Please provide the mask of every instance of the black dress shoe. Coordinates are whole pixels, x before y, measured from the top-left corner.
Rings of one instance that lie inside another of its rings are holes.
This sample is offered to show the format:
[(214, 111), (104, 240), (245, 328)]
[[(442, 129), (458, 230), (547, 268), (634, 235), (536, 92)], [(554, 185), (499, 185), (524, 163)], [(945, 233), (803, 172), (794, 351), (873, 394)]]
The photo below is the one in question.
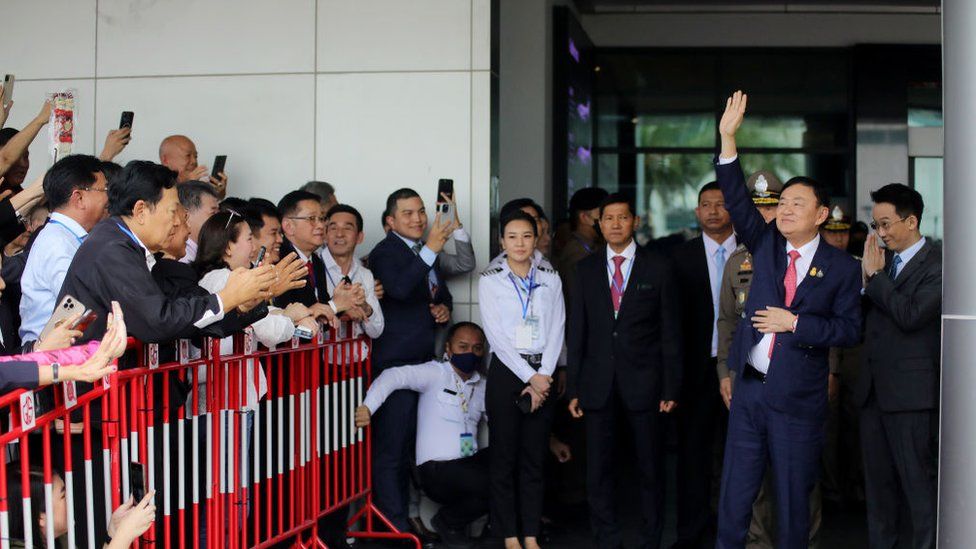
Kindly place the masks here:
[(449, 527), (438, 513), (432, 520), (432, 524), (437, 530), (440, 536), (443, 546), (447, 549), (470, 549), (474, 547), (474, 542), (463, 529), (453, 529)]

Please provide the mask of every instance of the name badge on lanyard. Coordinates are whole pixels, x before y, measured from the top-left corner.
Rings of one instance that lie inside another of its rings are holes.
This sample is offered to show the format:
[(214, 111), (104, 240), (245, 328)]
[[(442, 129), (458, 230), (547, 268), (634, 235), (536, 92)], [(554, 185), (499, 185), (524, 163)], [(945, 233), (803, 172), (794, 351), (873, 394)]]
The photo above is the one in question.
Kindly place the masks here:
[[(533, 314), (531, 303), (532, 293), (536, 286), (534, 282), (535, 269), (530, 272), (528, 281), (518, 278), (519, 284), (516, 283), (516, 278), (509, 273), (509, 278), (512, 283), (520, 302), (522, 309), (522, 316), (520, 322), (516, 325), (515, 336), (515, 345), (518, 350), (530, 350), (533, 346), (534, 342), (539, 339), (540, 331), (540, 321), (538, 317)], [(519, 285), (526, 291), (526, 297), (523, 301), (521, 291)]]
[[(464, 388), (460, 383), (456, 377), (455, 380), (462, 418), (462, 423), (466, 432), (461, 433), (459, 438), (460, 448), (460, 457), (472, 457), (478, 450), (476, 441), (473, 434), (466, 428), (468, 427), (467, 416), (469, 404), (469, 397), (464, 393)], [(471, 395), (473, 398), (474, 390), (472, 387)]]

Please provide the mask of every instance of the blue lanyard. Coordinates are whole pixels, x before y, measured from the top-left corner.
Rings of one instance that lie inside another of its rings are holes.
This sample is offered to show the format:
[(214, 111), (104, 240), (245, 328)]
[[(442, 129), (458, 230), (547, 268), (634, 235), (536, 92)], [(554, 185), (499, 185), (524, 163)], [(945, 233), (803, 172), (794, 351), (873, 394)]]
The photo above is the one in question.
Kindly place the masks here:
[(80, 237), (72, 231), (70, 227), (59, 221), (53, 219), (49, 219), (48, 222), (50, 224), (54, 224), (59, 225), (65, 229), (69, 233), (79, 242), (79, 244), (83, 243), (83, 237)]
[(117, 225), (123, 233), (125, 233), (135, 244), (141, 248), (144, 248), (144, 246), (140, 244), (140, 242), (133, 232), (127, 228), (121, 223), (116, 222)]
[(518, 279), (527, 292), (527, 297), (524, 301), (521, 296), (521, 292), (515, 282), (515, 278), (512, 273), (509, 273), (509, 278), (512, 283), (520, 302), (522, 309), (522, 319), (524, 320), (527, 316), (529, 308), (531, 302), (532, 292), (535, 287), (534, 280), (535, 269), (533, 268), (530, 272), (527, 285), (523, 279), (519, 277)]
[(622, 296), (627, 286), (635, 261), (636, 257), (631, 259), (625, 273), (622, 272), (623, 277), (623, 281), (621, 285), (618, 285), (614, 279), (614, 269), (612, 260), (607, 260), (608, 269), (610, 276), (612, 287)]

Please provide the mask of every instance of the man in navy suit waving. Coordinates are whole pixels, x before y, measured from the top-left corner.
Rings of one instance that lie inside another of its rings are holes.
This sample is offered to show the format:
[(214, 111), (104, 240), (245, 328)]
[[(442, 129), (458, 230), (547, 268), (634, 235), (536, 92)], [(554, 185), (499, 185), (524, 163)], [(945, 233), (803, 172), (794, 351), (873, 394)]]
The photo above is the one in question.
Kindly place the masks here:
[(818, 228), (829, 216), (829, 194), (812, 179), (798, 176), (784, 184), (774, 223), (767, 224), (751, 202), (737, 156), (735, 134), (743, 120), (748, 98), (739, 90), (729, 99), (720, 123), (721, 151), (716, 167), (717, 177), (739, 238), (754, 256), (754, 276), (745, 316), (735, 334), (728, 358), (728, 367), (737, 371), (737, 387), (731, 405), (719, 507), (718, 548), (744, 548), (752, 507), (767, 465), (772, 466), (778, 522), (777, 547), (795, 549), (807, 547), (809, 530), (809, 497), (819, 474), (826, 416), (829, 348), (850, 346), (858, 342), (861, 322), (859, 265), (850, 255), (820, 241)]

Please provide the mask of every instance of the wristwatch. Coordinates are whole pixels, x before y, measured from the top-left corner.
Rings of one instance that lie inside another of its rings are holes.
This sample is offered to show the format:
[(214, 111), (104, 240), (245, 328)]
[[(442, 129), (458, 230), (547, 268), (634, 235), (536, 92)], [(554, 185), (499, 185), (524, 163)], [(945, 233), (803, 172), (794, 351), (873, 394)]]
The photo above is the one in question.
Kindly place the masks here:
[(867, 275), (867, 277), (866, 277), (868, 281), (872, 280), (877, 274), (881, 273), (884, 269), (880, 268)]
[(55, 384), (60, 381), (59, 372), (60, 364), (56, 362), (52, 362), (50, 365), (52, 369), (52, 380)]

